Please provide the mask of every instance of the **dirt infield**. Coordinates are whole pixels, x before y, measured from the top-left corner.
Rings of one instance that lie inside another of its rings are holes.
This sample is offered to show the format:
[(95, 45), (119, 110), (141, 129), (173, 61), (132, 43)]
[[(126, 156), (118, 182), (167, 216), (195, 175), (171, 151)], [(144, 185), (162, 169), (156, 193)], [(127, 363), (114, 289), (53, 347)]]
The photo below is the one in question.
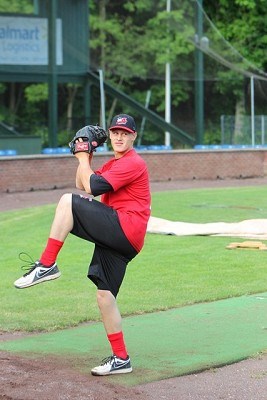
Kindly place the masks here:
[[(116, 383), (116, 377), (94, 377), (87, 373), (78, 372), (75, 366), (75, 359), (60, 359), (55, 356), (51, 357), (38, 355), (23, 356), (8, 352), (0, 352), (0, 400), (65, 400), (69, 399), (78, 400), (101, 400), (107, 398), (111, 400), (224, 400), (267, 400), (267, 353), (257, 355), (253, 358), (239, 363), (220, 368), (213, 369), (196, 374), (154, 382), (133, 387), (127, 387)], [(52, 203), (56, 203), (64, 192), (74, 192), (73, 188), (66, 188), (47, 191), (20, 193), (10, 193), (0, 194), (0, 211), (4, 211)], [(257, 179), (236, 180), (164, 182), (156, 182), (151, 184), (152, 191), (171, 190), (178, 190), (207, 187), (230, 187), (266, 185), (266, 179)], [(0, 341), (11, 340), (28, 336), (24, 333), (0, 334)]]
[(88, 374), (78, 373), (73, 366), (75, 360), (64, 360), (64, 364), (56, 358), (25, 358), (1, 352), (0, 357), (0, 374), (1, 400), (65, 400), (69, 399), (80, 400), (102, 400), (106, 398), (112, 400), (214, 400), (266, 400), (267, 374), (267, 356), (248, 360), (222, 368), (214, 369), (197, 374), (160, 381), (134, 387), (125, 387), (121, 385), (116, 385), (116, 377), (94, 377)]

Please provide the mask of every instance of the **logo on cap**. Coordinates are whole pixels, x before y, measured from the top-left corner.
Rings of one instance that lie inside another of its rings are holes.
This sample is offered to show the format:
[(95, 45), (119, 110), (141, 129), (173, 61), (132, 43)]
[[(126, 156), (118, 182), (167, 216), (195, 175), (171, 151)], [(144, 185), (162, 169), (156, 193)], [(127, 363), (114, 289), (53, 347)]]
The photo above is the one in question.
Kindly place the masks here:
[(125, 117), (118, 117), (116, 123), (120, 125), (121, 124), (126, 125), (127, 123), (127, 118)]

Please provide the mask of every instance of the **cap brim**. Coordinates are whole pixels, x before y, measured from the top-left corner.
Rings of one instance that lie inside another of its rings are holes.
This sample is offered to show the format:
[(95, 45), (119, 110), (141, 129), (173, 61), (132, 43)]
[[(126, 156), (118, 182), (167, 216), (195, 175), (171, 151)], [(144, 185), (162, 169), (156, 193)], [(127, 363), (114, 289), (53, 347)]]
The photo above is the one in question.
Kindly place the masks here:
[(135, 133), (136, 131), (130, 129), (130, 128), (123, 126), (119, 126), (119, 125), (117, 126), (113, 126), (109, 128), (110, 130), (119, 129), (124, 130), (130, 133)]

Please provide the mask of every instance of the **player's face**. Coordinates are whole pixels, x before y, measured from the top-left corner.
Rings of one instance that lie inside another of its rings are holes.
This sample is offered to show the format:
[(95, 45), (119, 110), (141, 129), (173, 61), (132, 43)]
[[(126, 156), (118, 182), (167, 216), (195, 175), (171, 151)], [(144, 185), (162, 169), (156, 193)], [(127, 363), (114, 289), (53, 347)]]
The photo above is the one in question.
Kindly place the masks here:
[(136, 133), (131, 133), (126, 131), (122, 129), (115, 129), (109, 131), (111, 143), (113, 149), (115, 153), (116, 158), (122, 157), (125, 153), (131, 149), (132, 149), (134, 141), (136, 137)]

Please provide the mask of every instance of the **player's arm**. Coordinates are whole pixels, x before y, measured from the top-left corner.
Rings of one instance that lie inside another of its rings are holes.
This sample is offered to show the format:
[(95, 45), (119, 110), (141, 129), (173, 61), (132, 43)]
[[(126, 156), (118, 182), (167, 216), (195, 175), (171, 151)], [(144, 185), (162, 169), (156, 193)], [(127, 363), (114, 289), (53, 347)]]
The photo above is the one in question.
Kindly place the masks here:
[(84, 188), (81, 181), (80, 176), (80, 174), (79, 169), (80, 169), (79, 165), (78, 165), (76, 173), (76, 188), (83, 190), (84, 190)]
[(108, 192), (113, 191), (113, 187), (112, 186), (103, 176), (95, 174), (93, 174), (90, 176), (90, 180), (91, 194), (94, 196), (98, 196)]
[(106, 141), (107, 137), (107, 132), (102, 128), (97, 125), (89, 125), (82, 128), (76, 133), (74, 137), (69, 144), (70, 150), (73, 155), (78, 159), (79, 163), (76, 173), (76, 187), (82, 190), (85, 190), (88, 194), (92, 194), (90, 183), (90, 178), (94, 173), (91, 167), (92, 155), (96, 148), (101, 145)]
[(94, 175), (94, 172), (91, 167), (92, 154), (93, 153), (89, 154), (85, 152), (75, 153), (75, 157), (78, 159), (79, 163), (76, 173), (76, 187), (81, 190), (83, 190), (89, 194), (92, 194), (90, 183), (90, 179), (91, 175)]
[[(87, 161), (85, 156), (75, 156), (79, 159), (79, 163), (76, 174), (76, 186), (78, 189), (85, 190), (88, 194), (92, 194), (93, 196), (97, 196), (113, 190), (113, 188), (109, 182), (104, 178), (100, 175), (95, 174), (91, 167), (91, 163), (93, 154), (89, 154)], [(76, 154), (82, 154), (81, 152)], [(88, 153), (83, 153), (86, 155)]]

